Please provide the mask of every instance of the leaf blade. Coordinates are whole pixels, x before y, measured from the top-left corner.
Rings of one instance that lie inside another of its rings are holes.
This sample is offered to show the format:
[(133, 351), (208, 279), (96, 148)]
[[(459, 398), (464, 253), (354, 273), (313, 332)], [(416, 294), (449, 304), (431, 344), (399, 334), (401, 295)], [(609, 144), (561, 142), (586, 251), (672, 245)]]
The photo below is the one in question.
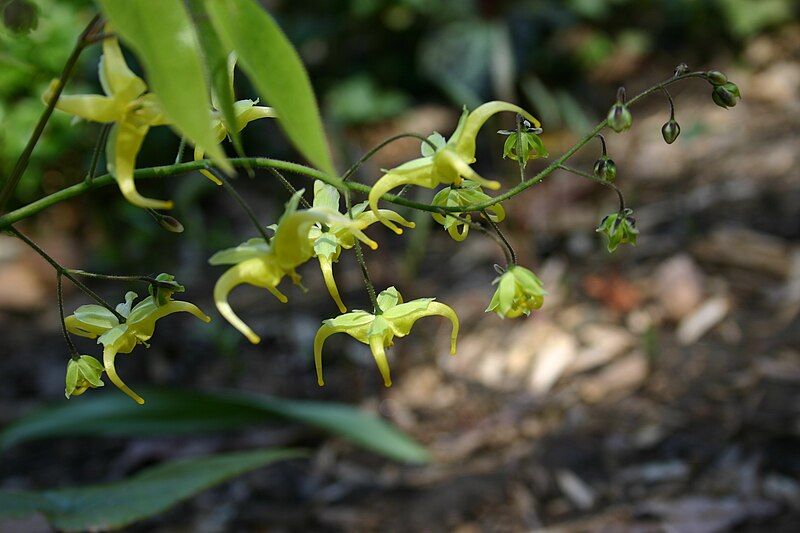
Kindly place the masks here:
[(305, 158), (321, 170), (333, 176), (335, 172), (315, 96), (308, 75), (296, 50), (272, 17), (253, 0), (217, 1), (206, 0), (206, 7), (212, 23), (221, 39), (236, 52), (242, 66), (268, 104), (276, 109), (280, 123), (290, 140)]
[(301, 450), (277, 448), (214, 455), (210, 456), (172, 461), (149, 468), (127, 479), (110, 483), (36, 492), (0, 491), (0, 517), (23, 517), (36, 512), (42, 512), (57, 529), (66, 531), (103, 530), (123, 527), (141, 519), (155, 515), (205, 490), (239, 475), (268, 465), (279, 460), (297, 458), (305, 455)]
[(210, 115), (211, 107), (197, 37), (186, 9), (182, 0), (97, 0), (116, 32), (135, 52), (143, 64), (148, 81), (167, 115), (179, 131), (197, 145), (202, 146), (212, 159), (227, 172), (234, 172), (214, 136)]
[(344, 438), (362, 447), (395, 460), (412, 463), (423, 463), (430, 460), (428, 453), (421, 445), (383, 420), (345, 404), (286, 399), (263, 395), (234, 392), (203, 393), (170, 389), (144, 391), (148, 402), (141, 407), (115, 392), (93, 394), (30, 414), (6, 426), (0, 433), (0, 450), (29, 441), (65, 436), (92, 435), (113, 436), (174, 435), (203, 432), (212, 432), (245, 428), (262, 424), (270, 420), (286, 420), (300, 422)]

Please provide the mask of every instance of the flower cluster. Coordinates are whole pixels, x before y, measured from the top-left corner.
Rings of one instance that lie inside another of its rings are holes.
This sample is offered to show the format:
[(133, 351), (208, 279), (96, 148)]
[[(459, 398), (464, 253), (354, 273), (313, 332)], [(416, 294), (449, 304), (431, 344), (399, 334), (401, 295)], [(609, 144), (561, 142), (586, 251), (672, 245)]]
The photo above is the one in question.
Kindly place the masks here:
[[(266, 289), (284, 304), (289, 300), (277, 287), (286, 275), (298, 286), (301, 279), (295, 269), (316, 255), (321, 258), (321, 263), (331, 264), (338, 256), (338, 247), (350, 247), (356, 238), (374, 250), (378, 247), (377, 243), (365, 235), (362, 229), (372, 223), (370, 217), (359, 217), (353, 218), (338, 212), (338, 200), (329, 189), (318, 186), (319, 198), (316, 206), (309, 209), (297, 209), (303, 192), (299, 191), (287, 202), (284, 213), (278, 223), (272, 227), (274, 235), (268, 242), (261, 238), (251, 239), (236, 247), (218, 252), (209, 259), (211, 265), (232, 265), (217, 281), (214, 291), (214, 299), (219, 312), (237, 329), (253, 343), (259, 343), (260, 339), (234, 312), (228, 302), (229, 293), (240, 284), (249, 284)], [(413, 224), (385, 209), (381, 216), (392, 219), (408, 227)], [(320, 243), (319, 238), (323, 228), (335, 237)], [(335, 300), (338, 293), (331, 277), (329, 289)]]
[(517, 265), (512, 265), (492, 282), (498, 286), (485, 312), (494, 312), (502, 318), (515, 318), (523, 315), (528, 316), (532, 310), (542, 308), (544, 297), (547, 293), (544, 289), (541, 281), (532, 271)]
[(475, 162), (476, 137), (480, 129), (490, 117), (499, 112), (510, 111), (522, 115), (536, 127), (540, 126), (539, 121), (523, 109), (510, 103), (495, 101), (481, 105), (471, 112), (464, 110), (455, 131), (448, 141), (437, 133), (428, 138), (434, 148), (424, 142), (422, 148), (422, 157), (413, 160), (387, 171), (374, 185), (369, 194), (369, 205), (380, 221), (396, 232), (400, 230), (392, 222), (380, 216), (378, 208), (378, 200), (385, 194), (398, 187), (411, 184), (433, 189), (440, 184), (460, 186), (465, 178), (489, 189), (496, 190), (500, 188), (500, 182), (485, 179), (472, 169), (470, 165)]
[(188, 302), (172, 300), (171, 291), (162, 289), (160, 293), (150, 295), (134, 305), (137, 295), (133, 292), (128, 292), (123, 303), (116, 306), (116, 312), (123, 317), (124, 321), (120, 321), (117, 316), (108, 309), (99, 305), (83, 305), (64, 320), (68, 331), (76, 335), (92, 339), (97, 339), (97, 343), (103, 345), (103, 367), (98, 368), (96, 359), (84, 355), (77, 361), (71, 361), (68, 366), (66, 382), (66, 396), (82, 394), (87, 388), (102, 386), (100, 379), (103, 370), (117, 387), (139, 404), (143, 404), (144, 400), (127, 386), (116, 372), (115, 361), (117, 355), (131, 353), (138, 344), (147, 346), (147, 342), (154, 334), (156, 322), (167, 315), (179, 312), (188, 312), (206, 323), (212, 320), (196, 306)]
[[(142, 208), (159, 209), (170, 209), (174, 205), (171, 201), (146, 198), (139, 193), (134, 182), (136, 159), (145, 138), (151, 127), (170, 124), (155, 94), (148, 92), (146, 83), (128, 68), (116, 37), (110, 36), (103, 40), (103, 52), (99, 65), (99, 78), (104, 94), (74, 95), (61, 95), (54, 107), (78, 118), (112, 125), (106, 147), (106, 158), (108, 170), (114, 177), (123, 196), (132, 204)], [(273, 118), (277, 116), (272, 108), (260, 106), (254, 100), (241, 100), (234, 103), (238, 132), (250, 122), (262, 118)], [(229, 134), (218, 110), (214, 108), (209, 115), (218, 143)], [(51, 100), (59, 82), (54, 79), (44, 97), (45, 103)], [(201, 159), (205, 151), (203, 147), (195, 146), (195, 159)], [(200, 170), (204, 175), (219, 185), (219, 180), (207, 170)], [(231, 80), (235, 61), (230, 60)], [(216, 98), (212, 98), (216, 108)]]

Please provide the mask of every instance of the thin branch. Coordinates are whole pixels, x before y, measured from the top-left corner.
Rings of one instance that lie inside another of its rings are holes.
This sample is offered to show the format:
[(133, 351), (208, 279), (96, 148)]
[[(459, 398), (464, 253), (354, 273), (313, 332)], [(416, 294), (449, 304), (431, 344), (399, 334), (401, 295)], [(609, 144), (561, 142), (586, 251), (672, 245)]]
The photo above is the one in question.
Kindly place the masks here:
[(592, 174), (564, 165), (560, 165), (559, 169), (561, 169), (579, 176), (584, 177), (612, 189), (617, 193), (619, 202), (619, 213), (623, 212), (625, 209), (625, 202), (623, 194), (620, 188), (612, 182), (603, 180)]
[[(296, 194), (298, 191), (279, 171), (273, 168), (267, 168), (281, 183), (288, 192), (292, 195)], [(306, 209), (310, 209), (312, 206), (301, 194), (300, 198), (300, 202)]]
[(62, 278), (62, 273), (57, 272), (57, 297), (62, 333), (69, 350), (71, 359), (76, 360), (80, 357), (76, 347), (73, 342), (66, 327), (63, 299)]
[(125, 319), (116, 309), (78, 279), (67, 269), (59, 263), (28, 237), (12, 226), (6, 229), (13, 234), (35, 251), (53, 267), (57, 274), (63, 275), (79, 288), (83, 292), (93, 300), (113, 313), (120, 323), (124, 323)]
[[(607, 122), (603, 120), (570, 148), (539, 173), (489, 200), (467, 206), (436, 206), (414, 201), (389, 193), (383, 195), (382, 200), (418, 210), (436, 213), (444, 211), (451, 213), (480, 211), (507, 200), (540, 182), (563, 164), (607, 126)], [(369, 194), (371, 187), (350, 181), (345, 182), (340, 178), (303, 165), (285, 161), (266, 158), (232, 158), (228, 161), (234, 166), (243, 167), (249, 164), (256, 168), (273, 168), (314, 179), (318, 179), (343, 191), (347, 189), (364, 194)], [(115, 179), (109, 174), (95, 178), (90, 184), (80, 183), (58, 191), (0, 217), (0, 231), (15, 223), (29, 217), (55, 204), (80, 195), (87, 191), (113, 183)], [(172, 176), (207, 168), (209, 162), (203, 160), (172, 165), (139, 169), (134, 172), (135, 179), (143, 179)], [(644, 91), (628, 101), (629, 107), (664, 86), (689, 78), (706, 78), (705, 72), (691, 72), (667, 80)]]
[(12, 172), (3, 185), (0, 195), (0, 213), (4, 212), (5, 208), (29, 163), (31, 155), (43, 133), (46, 126), (54, 110), (58, 100), (68, 80), (72, 74), (79, 58), (84, 49), (91, 44), (89, 40), (100, 20), (100, 15), (95, 15), (80, 34), (72, 51), (65, 64), (58, 81), (55, 90), (29, 139)]
[(226, 190), (235, 200), (245, 212), (253, 224), (264, 239), (268, 243), (270, 238), (265, 229), (261, 224), (253, 211), (249, 205), (230, 183), (226, 176), (215, 168), (209, 165), (206, 165), (206, 169), (214, 175), (217, 179), (221, 181), (223, 186)]
[(95, 145), (89, 169), (84, 180), (90, 183), (95, 177), (97, 168), (101, 154), (105, 148), (110, 130), (113, 124), (109, 123), (103, 125)]
[(438, 148), (428, 138), (418, 134), (412, 133), (401, 133), (388, 138), (384, 140), (367, 152), (343, 174), (342, 181), (346, 182), (360, 167), (364, 163), (373, 157), (375, 154), (386, 146), (398, 140), (406, 138), (414, 138), (429, 145), (434, 151)]

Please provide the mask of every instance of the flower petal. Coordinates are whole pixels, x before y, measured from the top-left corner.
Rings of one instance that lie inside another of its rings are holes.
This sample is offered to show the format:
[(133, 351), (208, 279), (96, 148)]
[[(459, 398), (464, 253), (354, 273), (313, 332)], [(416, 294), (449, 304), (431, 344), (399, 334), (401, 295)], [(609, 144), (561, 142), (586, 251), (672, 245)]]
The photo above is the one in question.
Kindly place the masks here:
[(369, 337), (369, 344), (370, 348), (379, 370), (383, 378), (385, 387), (391, 387), (392, 383), (391, 379), (389, 363), (385, 351), (385, 340), (383, 336), (379, 335), (374, 335)]
[(134, 181), (134, 174), (136, 158), (149, 128), (147, 125), (137, 126), (128, 121), (118, 122), (112, 129), (107, 144), (107, 163), (109, 170), (114, 176), (123, 195), (131, 203), (139, 207), (157, 209), (171, 209), (174, 204), (170, 201), (158, 200), (146, 198), (140, 195), (136, 188)]
[(318, 255), (318, 259), (325, 283), (329, 293), (339, 309), (341, 313), (346, 313), (347, 309), (342, 300), (340, 295), (333, 275), (332, 266), (332, 262), (328, 259)]
[(105, 346), (103, 353), (103, 362), (106, 373), (111, 381), (123, 392), (139, 404), (141, 405), (145, 403), (144, 399), (142, 398), (127, 386), (118, 375), (115, 368), (115, 359), (118, 352), (111, 346)]

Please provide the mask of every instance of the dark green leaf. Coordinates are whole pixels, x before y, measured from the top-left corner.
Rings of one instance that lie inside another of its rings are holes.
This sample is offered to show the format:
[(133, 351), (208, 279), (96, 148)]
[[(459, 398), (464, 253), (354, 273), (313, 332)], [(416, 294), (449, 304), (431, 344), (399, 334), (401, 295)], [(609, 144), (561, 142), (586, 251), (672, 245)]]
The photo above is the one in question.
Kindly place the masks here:
[(207, 71), (212, 89), (216, 98), (216, 105), (221, 112), (223, 121), (232, 142), (239, 156), (245, 157), (241, 142), (234, 105), (235, 97), (233, 89), (233, 82), (229, 68), (229, 60), (230, 50), (224, 47), (216, 33), (207, 14), (203, 0), (190, 0), (189, 4), (192, 18), (196, 27), (200, 45), (203, 52)]
[(147, 469), (128, 479), (112, 483), (38, 492), (0, 491), (0, 517), (20, 518), (35, 512), (42, 512), (55, 528), (68, 531), (103, 530), (122, 527), (164, 511), (174, 505), (200, 492), (241, 474), (267, 465), (273, 462), (303, 456), (303, 451), (288, 449), (272, 449), (214, 455), (206, 457), (173, 461)]
[(144, 390), (145, 404), (141, 406), (115, 391), (108, 393), (92, 393), (33, 413), (9, 425), (0, 432), (0, 448), (6, 448), (26, 441), (64, 436), (93, 435), (118, 436), (167, 435), (218, 431), (249, 427), (272, 420), (290, 420), (304, 423), (343, 437), (360, 446), (393, 459), (408, 462), (426, 462), (429, 458), (425, 449), (388, 423), (372, 415), (343, 404), (284, 399), (261, 395), (237, 393), (204, 393), (169, 390)]
[(276, 109), (279, 121), (292, 143), (310, 162), (324, 172), (331, 174), (335, 173), (317, 103), (308, 75), (296, 50), (272, 17), (254, 0), (215, 1), (206, 0), (206, 8), (214, 26), (223, 42), (237, 54), (242, 67), (249, 76), (268, 105)]
[(179, 131), (194, 143), (203, 147), (214, 161), (228, 172), (232, 170), (214, 136), (210, 115), (211, 106), (197, 38), (188, 13), (182, 0), (97, 0), (114, 28), (127, 45), (131, 46), (143, 63), (148, 82), (160, 101), (167, 115)]

